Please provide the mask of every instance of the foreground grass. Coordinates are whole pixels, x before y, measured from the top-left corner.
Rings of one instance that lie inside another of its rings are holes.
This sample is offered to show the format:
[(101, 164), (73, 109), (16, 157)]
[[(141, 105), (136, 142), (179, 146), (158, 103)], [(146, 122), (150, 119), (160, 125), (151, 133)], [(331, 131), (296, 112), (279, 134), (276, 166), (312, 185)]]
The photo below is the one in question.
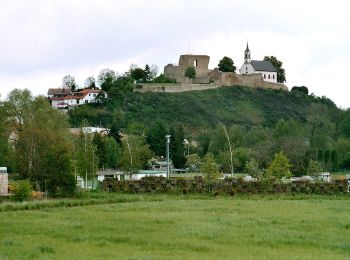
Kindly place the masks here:
[(107, 204), (54, 208), (49, 207), (38, 210), (25, 210), (4, 212), (0, 212), (0, 259), (116, 259), (150, 259), (169, 258), (182, 259), (186, 258), (249, 259), (284, 259), (288, 258), (347, 259), (350, 255), (350, 209), (348, 196), (287, 196), (283, 197), (265, 196), (220, 197), (216, 198), (203, 195), (128, 195), (124, 194), (108, 195), (97, 195), (93, 198), (101, 201), (106, 200)]

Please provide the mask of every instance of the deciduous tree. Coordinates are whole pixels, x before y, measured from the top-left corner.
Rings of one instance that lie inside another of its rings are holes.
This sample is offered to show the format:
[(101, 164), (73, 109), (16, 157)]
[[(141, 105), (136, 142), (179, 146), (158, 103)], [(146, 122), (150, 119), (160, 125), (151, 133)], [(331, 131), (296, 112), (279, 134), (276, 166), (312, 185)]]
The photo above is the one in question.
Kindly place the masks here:
[(218, 65), (218, 69), (223, 72), (235, 72), (236, 70), (236, 66), (235, 68), (234, 63), (232, 59), (226, 56), (224, 57), (220, 60)]

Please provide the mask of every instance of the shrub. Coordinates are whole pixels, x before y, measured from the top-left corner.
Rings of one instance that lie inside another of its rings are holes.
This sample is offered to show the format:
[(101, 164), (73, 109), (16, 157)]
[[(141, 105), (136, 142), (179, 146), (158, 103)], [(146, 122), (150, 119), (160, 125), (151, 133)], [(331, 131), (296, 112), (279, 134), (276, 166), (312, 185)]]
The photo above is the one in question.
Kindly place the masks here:
[(14, 197), (13, 197), (15, 201), (19, 201), (21, 202), (26, 200), (30, 200), (32, 195), (32, 187), (29, 181), (30, 180), (21, 180), (23, 181), (18, 181), (14, 186)]

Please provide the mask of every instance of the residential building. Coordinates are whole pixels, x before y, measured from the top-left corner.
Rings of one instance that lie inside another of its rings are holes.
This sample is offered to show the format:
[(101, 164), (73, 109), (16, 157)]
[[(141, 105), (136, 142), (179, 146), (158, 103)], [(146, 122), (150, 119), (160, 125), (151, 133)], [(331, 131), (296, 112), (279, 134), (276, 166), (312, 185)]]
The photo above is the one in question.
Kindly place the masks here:
[(52, 107), (59, 109), (66, 109), (77, 106), (90, 103), (94, 103), (98, 102), (98, 97), (102, 95), (106, 98), (107, 94), (103, 93), (103, 91), (99, 89), (82, 89), (72, 92), (67, 88), (60, 88), (56, 89), (52, 88), (48, 90), (48, 99)]

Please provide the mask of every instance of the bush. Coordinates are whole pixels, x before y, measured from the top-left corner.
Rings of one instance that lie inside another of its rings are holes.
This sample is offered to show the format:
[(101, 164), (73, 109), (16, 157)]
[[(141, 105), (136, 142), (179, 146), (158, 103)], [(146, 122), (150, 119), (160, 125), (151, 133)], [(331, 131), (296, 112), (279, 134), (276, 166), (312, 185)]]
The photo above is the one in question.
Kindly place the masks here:
[(21, 180), (23, 181), (18, 181), (14, 186), (14, 195), (13, 197), (15, 201), (17, 201), (21, 202), (26, 200), (30, 200), (32, 195), (32, 187), (29, 181), (30, 180)]

